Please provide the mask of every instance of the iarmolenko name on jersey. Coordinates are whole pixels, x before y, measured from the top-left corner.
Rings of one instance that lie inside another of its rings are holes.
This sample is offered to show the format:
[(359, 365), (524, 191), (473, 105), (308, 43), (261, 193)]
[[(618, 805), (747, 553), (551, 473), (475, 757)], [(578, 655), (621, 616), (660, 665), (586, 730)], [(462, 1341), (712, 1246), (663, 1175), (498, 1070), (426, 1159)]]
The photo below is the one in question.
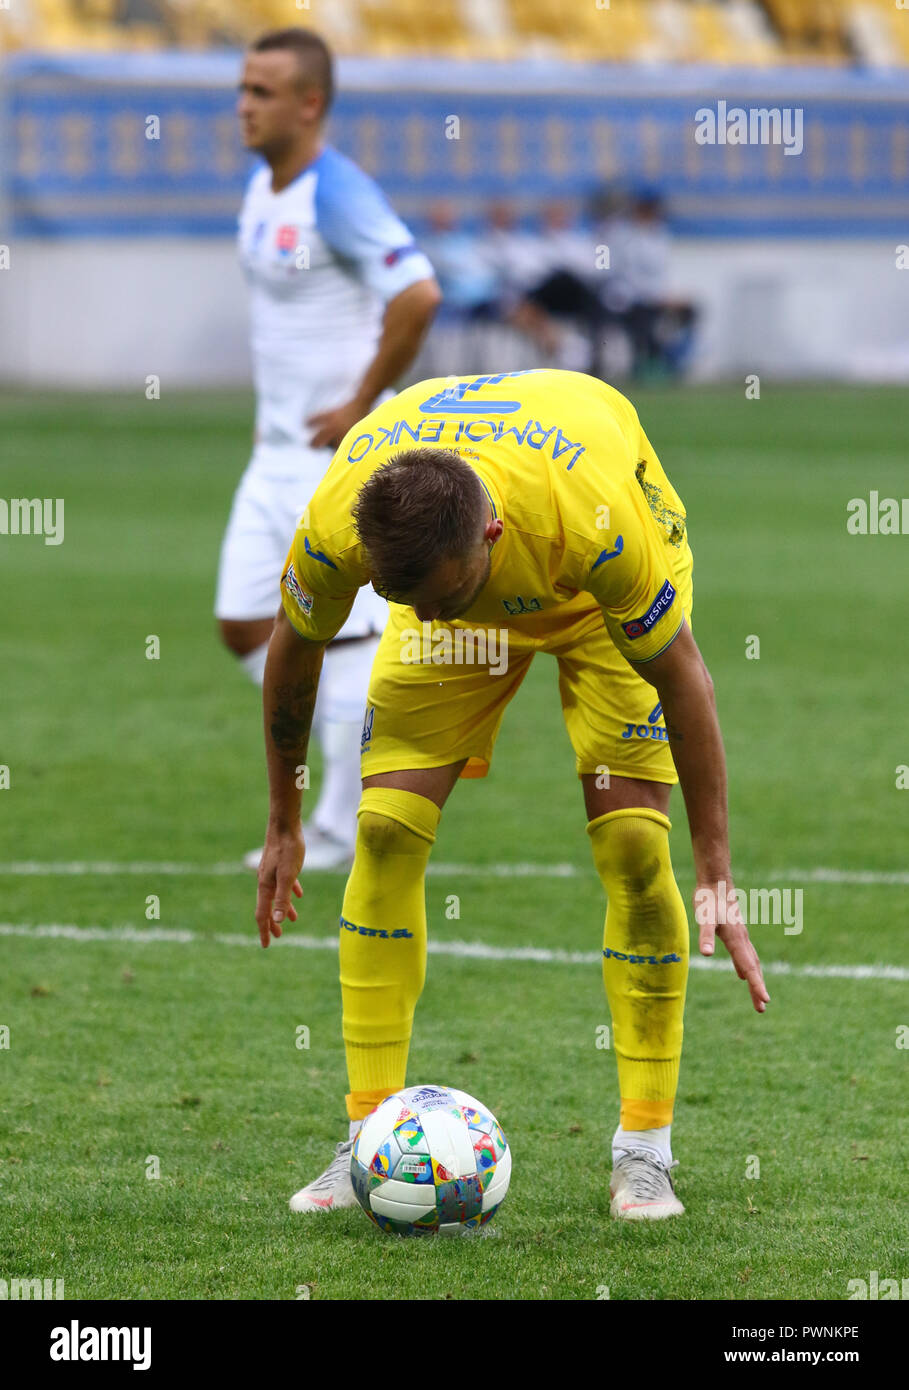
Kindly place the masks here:
[(519, 445), (548, 453), (553, 460), (565, 460), (566, 471), (570, 471), (587, 449), (582, 443), (569, 440), (558, 426), (547, 426), (529, 417), (521, 427), (498, 419), (474, 419), (428, 418), (415, 424), (404, 420), (395, 421), (389, 428), (380, 427), (373, 433), (360, 434), (352, 443), (347, 456), (348, 463), (359, 463), (372, 452), (414, 443), (425, 444), (439, 443), (445, 430), (455, 430), (452, 446), (464, 440), (476, 443), (487, 441), (495, 443), (508, 442), (509, 436)]

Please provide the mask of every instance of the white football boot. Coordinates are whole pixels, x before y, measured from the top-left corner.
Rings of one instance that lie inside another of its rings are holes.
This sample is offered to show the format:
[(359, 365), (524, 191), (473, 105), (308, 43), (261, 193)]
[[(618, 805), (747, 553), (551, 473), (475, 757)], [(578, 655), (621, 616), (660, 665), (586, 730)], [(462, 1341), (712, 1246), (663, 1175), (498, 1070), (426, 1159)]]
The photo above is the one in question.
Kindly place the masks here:
[[(313, 824), (303, 826), (305, 853), (304, 861), (301, 872), (316, 870), (348, 870), (352, 864), (354, 855), (353, 847)], [(243, 858), (244, 867), (254, 872), (258, 871), (263, 851), (262, 846), (245, 854)]]
[(349, 869), (353, 862), (354, 854), (354, 846), (313, 823), (303, 825), (305, 852), (303, 871), (312, 870), (324, 870)]
[(335, 1156), (325, 1171), (310, 1183), (292, 1196), (289, 1203), (292, 1211), (304, 1213), (329, 1211), (356, 1206), (357, 1202), (350, 1175), (351, 1154), (359, 1123), (352, 1125), (349, 1140), (337, 1144)]
[(644, 1150), (631, 1150), (620, 1153), (614, 1161), (610, 1187), (610, 1212), (613, 1218), (629, 1220), (659, 1219), (682, 1214), (685, 1208), (675, 1194), (670, 1170), (677, 1166), (677, 1161), (667, 1166), (654, 1153)]

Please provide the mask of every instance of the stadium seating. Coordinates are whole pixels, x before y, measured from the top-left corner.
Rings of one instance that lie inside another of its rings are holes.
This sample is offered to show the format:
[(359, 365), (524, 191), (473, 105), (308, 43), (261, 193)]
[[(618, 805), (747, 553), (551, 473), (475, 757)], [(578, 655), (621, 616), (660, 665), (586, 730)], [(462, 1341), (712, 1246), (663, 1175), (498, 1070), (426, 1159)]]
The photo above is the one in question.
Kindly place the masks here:
[(857, 54), (868, 66), (883, 67), (909, 64), (909, 9), (898, 10), (892, 0), (863, 0), (863, 3), (851, 6), (846, 17), (846, 32)]
[(288, 6), (287, 0), (33, 0), (28, 7), (11, 6), (0, 26), (0, 41), (6, 49), (97, 50), (239, 46), (261, 31), (295, 22), (317, 25), (339, 54), (390, 57), (443, 54), (447, 57), (510, 61), (548, 57), (582, 61), (697, 63), (752, 66), (799, 63), (884, 67), (909, 64), (909, 10), (897, 9), (894, 0), (589, 0), (571, 8), (570, 23), (563, 0), (331, 0), (331, 4)]

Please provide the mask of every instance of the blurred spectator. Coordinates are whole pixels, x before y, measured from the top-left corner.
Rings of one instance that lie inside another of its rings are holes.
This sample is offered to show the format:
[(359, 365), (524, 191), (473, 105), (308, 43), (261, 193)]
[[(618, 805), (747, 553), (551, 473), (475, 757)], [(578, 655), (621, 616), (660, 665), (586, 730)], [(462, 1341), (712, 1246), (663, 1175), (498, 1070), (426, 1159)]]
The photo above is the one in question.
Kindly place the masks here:
[(478, 254), (477, 237), (459, 226), (455, 207), (452, 201), (441, 199), (432, 204), (428, 211), (428, 231), (421, 241), (435, 269), (443, 295), (442, 315), (450, 317), (472, 316), (498, 299), (497, 277), (492, 267)]
[(540, 210), (536, 231), (521, 225), (514, 204), (499, 198), (488, 205), (484, 224), (476, 233), (459, 224), (456, 205), (442, 198), (428, 208), (428, 231), (422, 241), (437, 273), (446, 300), (443, 315), (454, 333), (439, 350), (456, 357), (462, 349), (471, 362), (497, 366), (487, 358), (509, 351), (506, 341), (495, 337), (494, 325), (505, 326), (533, 343), (538, 363), (583, 371), (608, 379), (678, 373), (683, 369), (697, 316), (695, 308), (669, 292), (671, 237), (661, 196), (649, 189), (632, 196), (619, 189), (601, 190), (590, 203), (588, 223), (581, 222), (576, 205), (565, 199), (550, 200)]
[(480, 233), (477, 244), (477, 254), (495, 277), (497, 289), (495, 297), (499, 317), (507, 319), (525, 295), (545, 274), (546, 260), (540, 237), (521, 228), (514, 205), (504, 200), (495, 200), (487, 208), (487, 226)]
[(609, 206), (607, 218), (601, 223), (598, 235), (609, 248), (609, 272), (603, 285), (602, 298), (609, 317), (622, 323), (629, 336), (633, 355), (632, 374), (637, 377), (665, 370), (674, 373), (681, 370), (691, 344), (697, 313), (693, 305), (669, 294), (671, 238), (662, 198), (655, 190), (641, 190), (633, 199), (627, 212), (616, 200)]
[(543, 274), (511, 314), (514, 325), (531, 337), (543, 352), (562, 366), (598, 374), (600, 369), (599, 342), (606, 313), (597, 293), (596, 245), (594, 237), (580, 230), (573, 207), (561, 199), (546, 204), (542, 210), (539, 255)]
[(548, 202), (543, 206), (540, 217), (542, 250), (548, 273), (569, 272), (585, 283), (592, 283), (596, 272), (595, 240), (589, 231), (582, 230), (579, 223), (577, 207), (568, 200), (556, 199)]

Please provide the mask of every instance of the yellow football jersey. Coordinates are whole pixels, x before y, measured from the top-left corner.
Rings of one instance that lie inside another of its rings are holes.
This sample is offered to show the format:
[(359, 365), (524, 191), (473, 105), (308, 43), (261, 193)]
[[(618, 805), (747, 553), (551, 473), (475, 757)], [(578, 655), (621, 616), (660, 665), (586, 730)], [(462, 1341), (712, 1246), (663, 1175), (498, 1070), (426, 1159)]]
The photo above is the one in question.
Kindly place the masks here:
[(429, 445), (454, 451), (477, 473), (505, 530), (492, 550), (490, 577), (472, 607), (450, 626), (504, 625), (541, 636), (574, 622), (582, 612), (600, 605), (613, 643), (631, 661), (651, 660), (671, 642), (684, 620), (679, 589), (689, 585), (692, 563), (683, 504), (667, 478), (629, 400), (603, 382), (580, 373), (543, 369), (465, 378), (443, 378), (417, 383), (373, 411), (347, 434), (299, 524), (282, 579), (282, 601), (289, 620), (302, 637), (318, 641), (331, 640), (346, 619), (358, 588), (372, 578), (350, 514), (359, 490), (371, 473), (402, 451)]

